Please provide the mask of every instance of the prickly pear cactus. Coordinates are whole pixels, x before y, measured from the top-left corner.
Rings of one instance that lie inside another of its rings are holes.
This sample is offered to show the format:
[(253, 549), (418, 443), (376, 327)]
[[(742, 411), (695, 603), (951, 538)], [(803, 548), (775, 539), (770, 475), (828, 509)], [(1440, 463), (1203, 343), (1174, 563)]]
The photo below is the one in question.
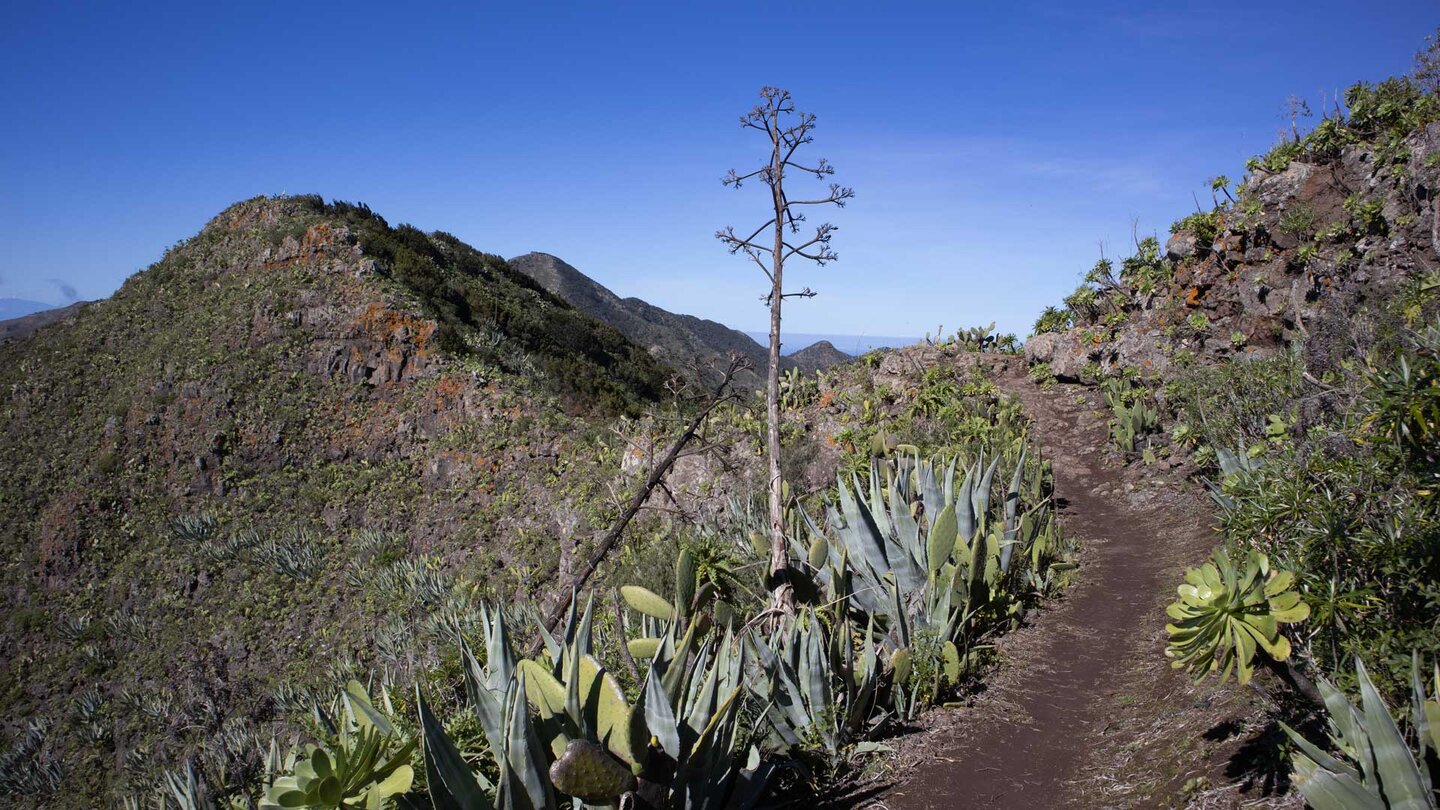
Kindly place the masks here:
[(912, 663), (912, 654), (908, 648), (902, 648), (896, 650), (891, 657), (891, 663), (894, 673), (895, 683), (902, 683), (908, 680), (910, 674)]
[(562, 756), (551, 766), (549, 773), (551, 781), (559, 791), (589, 803), (617, 801), (622, 795), (635, 789), (636, 781), (632, 773), (602, 747), (588, 740), (577, 739), (569, 742)]
[(957, 684), (962, 670), (960, 657), (958, 649), (954, 642), (946, 640), (942, 649), (943, 670), (947, 682), (952, 685)]
[(828, 559), (829, 548), (827, 539), (823, 535), (815, 534), (809, 547), (807, 556), (810, 567), (815, 570), (819, 570), (823, 569)]
[(675, 611), (670, 602), (644, 587), (632, 585), (627, 585), (620, 588), (620, 593), (625, 602), (633, 609), (645, 615), (667, 622), (675, 620)]
[(677, 559), (676, 566), (676, 604), (682, 617), (688, 617), (695, 606), (695, 600), (697, 585), (697, 565), (693, 555), (689, 549), (682, 549)]

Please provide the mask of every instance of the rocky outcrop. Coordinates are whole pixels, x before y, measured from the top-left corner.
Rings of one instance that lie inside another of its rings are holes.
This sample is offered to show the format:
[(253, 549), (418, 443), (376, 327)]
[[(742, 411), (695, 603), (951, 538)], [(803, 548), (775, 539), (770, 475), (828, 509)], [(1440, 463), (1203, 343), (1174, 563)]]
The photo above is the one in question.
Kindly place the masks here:
[[(85, 691), (137, 694), (167, 705), (165, 721), (117, 705), (110, 731), (117, 751), (151, 750), (156, 763), (181, 760), (215, 715), (274, 716), (271, 687), (342, 655), (369, 655), (373, 636), (399, 613), (391, 599), (408, 587), (402, 574), (388, 597), (374, 588), (382, 569), (401, 558), (422, 564), (435, 583), (490, 582), (497, 598), (546, 588), (608, 516), (605, 496), (622, 485), (602, 435), (629, 400), (647, 403), (668, 374), (639, 346), (544, 291), (502, 261), (442, 235), (391, 227), (367, 209), (306, 198), (251, 199), (225, 210), (106, 300), (36, 315), (4, 328), (29, 335), (0, 345), (0, 551), (7, 561), (0, 580), (0, 657), (26, 662), (7, 683), (6, 728), (44, 717), (65, 729), (73, 697)], [(54, 629), (68, 616), (98, 629), (115, 617), (144, 629), (133, 638), (117, 632), (92, 635), (104, 662), (80, 666), (75, 644), (57, 641)], [(88, 761), (79, 789), (97, 790), (122, 780), (113, 758)], [(213, 536), (177, 532), (176, 519), (213, 517)], [(69, 793), (66, 807), (109, 806), (97, 793)], [(390, 540), (388, 563), (364, 543), (375, 532)]]
[(1098, 305), (1070, 332), (1032, 336), (1024, 349), (1031, 364), (1045, 363), (1063, 380), (1082, 380), (1086, 369), (1103, 373), (1132, 368), (1147, 376), (1167, 376), (1182, 353), (1202, 361), (1240, 355), (1272, 355), (1306, 332), (1306, 324), (1329, 311), (1353, 312), (1373, 301), (1388, 301), (1398, 290), (1440, 269), (1440, 159), (1440, 123), (1433, 123), (1406, 139), (1400, 154), (1408, 156), (1403, 165), (1385, 165), (1373, 147), (1351, 144), (1327, 161), (1294, 161), (1281, 171), (1256, 170), (1240, 188), (1236, 204), (1217, 210), (1206, 225), (1203, 216), (1181, 223), (1156, 256), (1164, 270), (1147, 279), (1120, 276), (1112, 286), (1097, 289)]

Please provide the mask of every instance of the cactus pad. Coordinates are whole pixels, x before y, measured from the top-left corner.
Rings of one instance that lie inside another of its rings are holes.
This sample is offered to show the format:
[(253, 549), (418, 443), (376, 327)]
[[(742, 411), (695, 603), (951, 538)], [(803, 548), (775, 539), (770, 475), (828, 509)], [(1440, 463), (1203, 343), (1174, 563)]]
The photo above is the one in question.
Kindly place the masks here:
[(549, 773), (551, 781), (558, 790), (588, 803), (610, 802), (635, 789), (635, 779), (629, 770), (600, 746), (590, 741), (576, 739), (567, 744), (564, 754), (550, 767)]

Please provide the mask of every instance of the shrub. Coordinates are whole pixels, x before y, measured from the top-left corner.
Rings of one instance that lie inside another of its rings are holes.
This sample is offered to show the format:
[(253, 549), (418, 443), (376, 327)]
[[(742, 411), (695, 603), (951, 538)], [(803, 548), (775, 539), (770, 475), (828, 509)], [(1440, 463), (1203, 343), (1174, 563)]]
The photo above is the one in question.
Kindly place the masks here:
[[(1433, 387), (1419, 384), (1413, 369), (1426, 365), (1434, 373), (1423, 339), (1391, 362), (1337, 385), (1359, 388), (1352, 408), (1337, 408), (1329, 420), (1308, 419), (1304, 442), (1268, 442), (1257, 418), (1263, 409), (1284, 414), (1286, 406), (1266, 400), (1274, 395), (1232, 384), (1233, 393), (1215, 395), (1223, 402), (1247, 401), (1244, 422), (1253, 439), (1246, 468), (1228, 474), (1218, 493), (1225, 533), (1239, 546), (1269, 555), (1278, 565), (1294, 572), (1313, 613), (1307, 631), (1310, 655), (1327, 671), (1336, 672), (1356, 656), (1376, 662), (1377, 678), (1392, 690), (1405, 677), (1400, 656), (1414, 649), (1433, 656), (1440, 648), (1434, 629), (1440, 622), (1440, 557), (1440, 520), (1434, 508), (1435, 467), (1425, 454), (1435, 452), (1433, 437), (1411, 445), (1409, 437), (1434, 436), (1435, 413)], [(1398, 382), (1410, 368), (1411, 382)], [(1418, 418), (1408, 429), (1399, 422)], [(1301, 399), (1294, 391), (1286, 399)]]
[(1386, 229), (1386, 222), (1383, 215), (1383, 200), (1377, 197), (1363, 198), (1357, 194), (1351, 194), (1344, 202), (1344, 209), (1351, 214), (1353, 225), (1362, 233), (1384, 233)]
[(1035, 323), (1032, 334), (1036, 335), (1054, 332), (1068, 331), (1073, 326), (1073, 314), (1070, 309), (1047, 306)]
[[(1154, 236), (1144, 238), (1137, 243), (1136, 252), (1122, 261), (1121, 281), (1145, 295), (1154, 292), (1161, 283), (1168, 282), (1174, 275), (1174, 264), (1163, 258), (1158, 240)], [(1213, 229), (1207, 237), (1197, 234), (1201, 244), (1207, 248), (1216, 237)], [(1215, 226), (1218, 227), (1218, 214), (1216, 214)], [(1188, 219), (1176, 225), (1185, 223)]]
[(1219, 233), (1223, 212), (1217, 208), (1207, 212), (1198, 212), (1190, 215), (1172, 224), (1170, 228), (1171, 233), (1189, 232), (1196, 237), (1200, 245), (1207, 247), (1214, 242)]
[(1280, 231), (1294, 235), (1303, 239), (1313, 234), (1318, 218), (1317, 213), (1307, 204), (1296, 202), (1288, 207), (1281, 215), (1278, 222), (1278, 227)]

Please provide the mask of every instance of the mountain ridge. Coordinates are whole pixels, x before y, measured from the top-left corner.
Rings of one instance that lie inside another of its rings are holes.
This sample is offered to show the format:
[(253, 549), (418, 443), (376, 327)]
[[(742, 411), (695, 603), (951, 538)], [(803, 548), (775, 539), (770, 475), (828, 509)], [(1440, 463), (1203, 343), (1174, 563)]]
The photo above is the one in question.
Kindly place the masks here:
[[(390, 225), (367, 208), (303, 196), (237, 202), (113, 294), (0, 349), (0, 548), (11, 562), (0, 573), (0, 655), (25, 665), (0, 669), (5, 728), (23, 728), (24, 717), (62, 717), (75, 697), (94, 691), (107, 706), (125, 695), (166, 708), (150, 719), (137, 710), (105, 709), (110, 756), (100, 758), (71, 727), (55, 730), (46, 756), (81, 763), (95, 775), (76, 786), (88, 791), (129, 780), (119, 764), (138, 752), (162, 762), (205, 742), (227, 713), (262, 719), (284, 713), (273, 690), (306, 687), (312, 656), (373, 657), (373, 636), (411, 608), (345, 572), (376, 556), (407, 561), (398, 592), (411, 594), (410, 581), (479, 583), (499, 597), (526, 594), (567, 573), (578, 545), (608, 522), (605, 495), (615, 484), (601, 437), (614, 417), (655, 407), (669, 370), (611, 328), (575, 310), (503, 263), (443, 234)], [(99, 794), (80, 793), (70, 806), (109, 806)], [(433, 630), (407, 624), (404, 638)], [(545, 483), (564, 478), (563, 492)]]
[[(614, 327), (633, 341), (647, 347), (657, 358), (678, 369), (691, 372), (703, 382), (713, 383), (725, 367), (732, 352), (749, 360), (751, 368), (736, 376), (741, 387), (758, 388), (763, 385), (768, 355), (766, 347), (745, 333), (715, 321), (687, 314), (671, 312), (636, 297), (622, 297), (557, 256), (542, 252), (531, 252), (509, 259), (510, 265), (531, 277), (544, 288), (584, 312)], [(782, 358), (782, 371), (797, 367), (808, 374), (850, 359), (842, 354), (818, 350), (797, 360), (798, 352)]]

